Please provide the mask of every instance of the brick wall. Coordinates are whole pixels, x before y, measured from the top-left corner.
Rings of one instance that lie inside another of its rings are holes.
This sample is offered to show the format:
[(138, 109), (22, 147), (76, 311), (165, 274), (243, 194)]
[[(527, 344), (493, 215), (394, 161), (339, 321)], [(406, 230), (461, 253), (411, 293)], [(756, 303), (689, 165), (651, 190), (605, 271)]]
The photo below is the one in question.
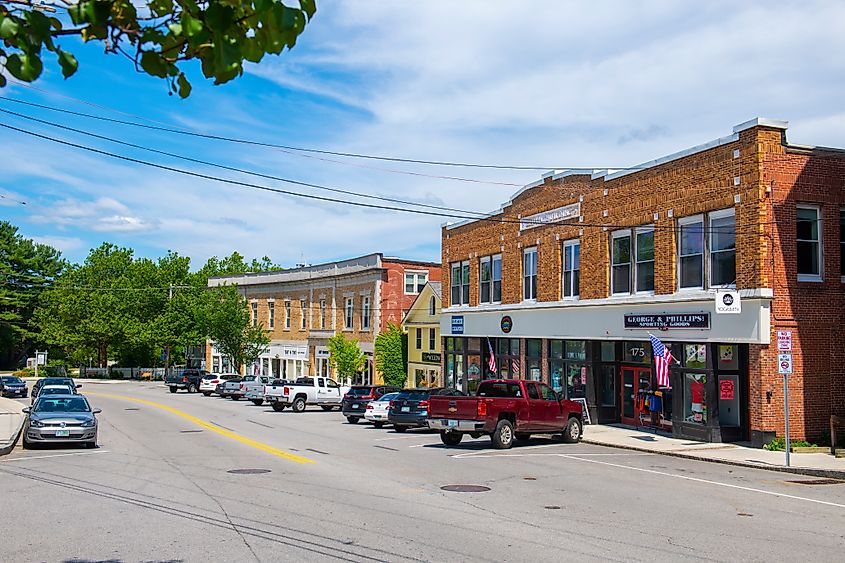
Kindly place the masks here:
[(388, 323), (399, 325), (405, 312), (409, 310), (418, 294), (405, 294), (404, 278), (406, 271), (423, 272), (428, 273), (428, 281), (439, 282), (441, 278), (441, 264), (421, 263), (391, 260), (385, 259), (382, 264), (386, 271), (383, 280), (381, 295), (381, 325), (380, 330), (384, 330)]

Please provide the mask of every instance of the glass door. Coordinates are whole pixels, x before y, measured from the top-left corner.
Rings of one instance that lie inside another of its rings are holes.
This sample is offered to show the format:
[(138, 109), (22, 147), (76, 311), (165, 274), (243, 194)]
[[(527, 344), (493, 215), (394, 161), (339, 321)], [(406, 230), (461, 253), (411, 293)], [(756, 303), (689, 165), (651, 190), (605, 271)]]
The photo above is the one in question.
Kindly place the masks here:
[(719, 375), (719, 418), (720, 426), (727, 427), (740, 427), (739, 379), (739, 375)]
[(621, 419), (623, 423), (635, 425), (639, 423), (641, 413), (649, 413), (647, 406), (639, 404), (638, 397), (638, 392), (652, 389), (651, 380), (651, 369), (643, 367), (621, 366), (622, 382), (622, 406)]

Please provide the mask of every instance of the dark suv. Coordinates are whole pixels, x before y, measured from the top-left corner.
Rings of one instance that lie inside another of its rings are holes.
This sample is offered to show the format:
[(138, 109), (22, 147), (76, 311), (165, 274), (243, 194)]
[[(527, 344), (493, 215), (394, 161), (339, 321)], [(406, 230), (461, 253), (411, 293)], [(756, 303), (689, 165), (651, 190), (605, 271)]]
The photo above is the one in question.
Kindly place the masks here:
[(388, 413), (388, 423), (393, 424), (395, 432), (404, 432), (409, 428), (428, 427), (427, 419), (430, 396), (466, 396), (464, 392), (451, 388), (420, 388), (402, 390), (396, 398), (391, 401)]
[(383, 385), (376, 385), (374, 386), (355, 386), (351, 387), (342, 400), (341, 410), (349, 423), (356, 424), (365, 414), (367, 404), (371, 401), (377, 399), (385, 394), (400, 391), (398, 387)]
[(9, 397), (27, 397), (28, 392), (26, 383), (18, 377), (9, 375), (0, 376), (0, 396)]
[(178, 389), (185, 389), (190, 393), (194, 393), (198, 391), (202, 378), (208, 375), (208, 371), (196, 369), (185, 369), (178, 373), (173, 373), (165, 378), (165, 384), (169, 389), (171, 393), (176, 393)]
[(42, 387), (52, 385), (67, 385), (73, 393), (77, 393), (75, 391), (83, 386), (79, 384), (76, 384), (72, 378), (62, 377), (46, 377), (38, 379), (34, 384), (31, 391), (31, 395), (33, 400), (38, 396)]

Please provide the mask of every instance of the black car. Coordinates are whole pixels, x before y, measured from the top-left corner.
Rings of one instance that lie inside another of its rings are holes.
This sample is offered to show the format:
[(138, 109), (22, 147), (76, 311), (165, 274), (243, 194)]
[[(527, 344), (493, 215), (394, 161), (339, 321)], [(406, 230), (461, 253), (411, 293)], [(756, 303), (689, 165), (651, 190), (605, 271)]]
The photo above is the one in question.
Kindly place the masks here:
[(371, 385), (369, 386), (353, 386), (344, 396), (342, 400), (342, 413), (350, 424), (355, 424), (364, 416), (367, 404), (371, 401), (377, 399), (385, 394), (399, 391), (399, 387), (384, 385)]
[(27, 397), (28, 390), (25, 382), (18, 377), (14, 376), (5, 375), (0, 377), (0, 396), (7, 397)]
[(76, 384), (72, 378), (64, 377), (45, 377), (37, 380), (33, 386), (32, 391), (32, 397), (33, 399), (37, 397), (42, 387), (49, 385), (67, 385), (76, 394), (76, 389), (83, 387), (79, 384)]
[(189, 393), (194, 393), (199, 391), (200, 385), (203, 378), (210, 374), (206, 371), (197, 369), (185, 369), (180, 372), (167, 375), (164, 382), (171, 393), (176, 393), (178, 389), (184, 389)]
[(404, 432), (409, 428), (427, 427), (427, 420), (429, 401), (430, 396), (466, 396), (464, 392), (451, 388), (420, 388), (402, 390), (396, 398), (391, 401), (388, 413), (388, 423), (393, 424), (395, 431)]

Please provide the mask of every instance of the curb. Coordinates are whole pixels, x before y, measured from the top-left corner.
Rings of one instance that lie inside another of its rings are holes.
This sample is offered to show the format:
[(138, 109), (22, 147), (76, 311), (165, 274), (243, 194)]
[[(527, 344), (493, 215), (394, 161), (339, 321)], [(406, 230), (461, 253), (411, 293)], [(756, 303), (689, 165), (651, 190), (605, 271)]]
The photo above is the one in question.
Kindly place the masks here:
[(23, 427), (25, 422), (25, 417), (22, 418), (21, 422), (11, 441), (3, 445), (0, 445), (0, 456), (4, 456), (9, 454), (15, 447), (20, 436)]
[(758, 469), (801, 475), (845, 480), (845, 470), (834, 470), (796, 467), (776, 466), (731, 460), (707, 458), (685, 453), (653, 450), (646, 448), (634, 446), (612, 444), (596, 440), (591, 440), (586, 438), (582, 438), (581, 442), (588, 444), (650, 453), (685, 459), (736, 466), (747, 468)]

